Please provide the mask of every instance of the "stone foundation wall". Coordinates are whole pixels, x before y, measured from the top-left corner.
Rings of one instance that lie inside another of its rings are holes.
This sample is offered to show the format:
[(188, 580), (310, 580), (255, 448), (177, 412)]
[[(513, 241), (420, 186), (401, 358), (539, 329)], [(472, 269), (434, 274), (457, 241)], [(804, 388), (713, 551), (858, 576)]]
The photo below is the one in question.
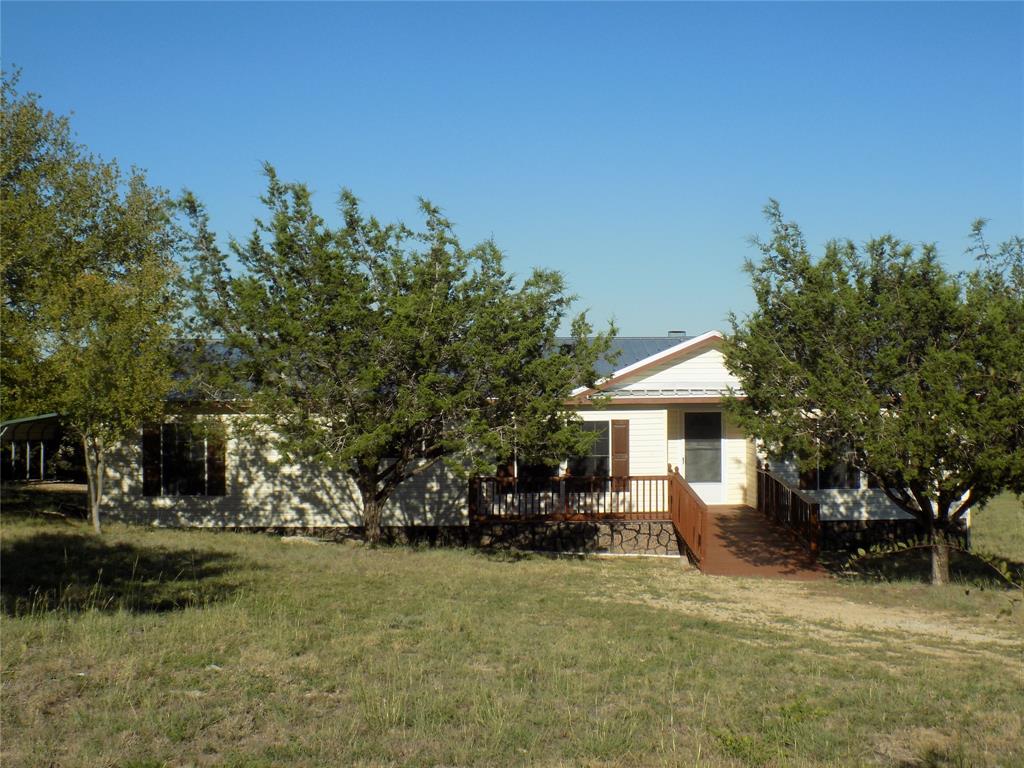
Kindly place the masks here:
[(680, 555), (680, 545), (672, 524), (666, 521), (605, 521), (601, 522), (507, 522), (476, 525), (478, 536), (476, 544), (482, 548), (510, 548), (537, 551), (605, 554)]

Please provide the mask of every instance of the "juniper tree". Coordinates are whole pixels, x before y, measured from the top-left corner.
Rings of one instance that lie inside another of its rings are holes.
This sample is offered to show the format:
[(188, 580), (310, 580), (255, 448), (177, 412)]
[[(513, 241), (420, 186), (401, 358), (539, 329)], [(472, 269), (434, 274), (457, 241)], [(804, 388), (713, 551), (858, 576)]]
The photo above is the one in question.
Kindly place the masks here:
[(893, 503), (916, 518), (927, 531), (932, 547), (932, 583), (948, 582), (948, 549), (942, 543), (969, 511), (1004, 489), (1024, 491), (1024, 243), (1017, 237), (992, 250), (984, 240), (981, 220), (973, 225), (971, 251), (979, 258), (976, 270), (953, 275), (943, 267), (933, 244), (916, 248), (892, 236), (879, 237), (860, 247), (849, 241), (829, 241), (819, 259), (813, 258), (798, 225), (785, 221), (774, 200), (765, 210), (773, 234), (768, 241), (756, 241), (763, 258), (747, 264), (758, 308), (742, 321), (734, 317), (726, 351), (727, 366), (740, 380), (745, 399), (731, 399), (730, 406), (745, 429), (763, 438), (770, 454), (793, 453), (804, 468), (819, 460), (843, 459), (872, 479)]
[(573, 301), (560, 273), (537, 269), (519, 285), (505, 269), (501, 252), (491, 240), (465, 249), (439, 208), (422, 200), (423, 228), (416, 230), (363, 215), (357, 198), (347, 190), (340, 195), (341, 226), (332, 227), (314, 211), (309, 190), (303, 184), (283, 183), (267, 165), (266, 218), (257, 220), (250, 238), (219, 248), (203, 207), (192, 197), (188, 204), (194, 226), (191, 281), (196, 333), (232, 351), (232, 364), (206, 382), (219, 398), (228, 393), (244, 406), (245, 421), (264, 430), (284, 458), (308, 460), (348, 473), (361, 493), (363, 523), (370, 543), (380, 539), (382, 508), (398, 485), (442, 460), (459, 473), (490, 470), (516, 448), (522, 456), (549, 462), (585, 449), (590, 438), (563, 407), (572, 387), (595, 379), (594, 363), (608, 348), (608, 334), (591, 337), (591, 327), (582, 313), (572, 321), (573, 344), (558, 346), (555, 336)]

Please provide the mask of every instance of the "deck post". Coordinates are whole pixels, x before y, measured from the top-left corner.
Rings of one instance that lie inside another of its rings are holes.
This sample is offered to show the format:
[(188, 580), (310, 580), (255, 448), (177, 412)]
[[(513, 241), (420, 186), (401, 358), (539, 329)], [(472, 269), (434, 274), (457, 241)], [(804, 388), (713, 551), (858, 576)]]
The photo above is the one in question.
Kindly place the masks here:
[(469, 480), (468, 495), (468, 514), (471, 522), (477, 518), (478, 514), (480, 479), (474, 477)]

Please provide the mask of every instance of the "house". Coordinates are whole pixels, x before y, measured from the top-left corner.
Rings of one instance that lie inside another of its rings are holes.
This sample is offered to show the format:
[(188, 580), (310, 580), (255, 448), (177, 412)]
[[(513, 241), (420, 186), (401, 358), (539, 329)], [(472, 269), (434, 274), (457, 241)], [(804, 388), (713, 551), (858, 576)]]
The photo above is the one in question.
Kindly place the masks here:
[[(596, 437), (588, 456), (569, 458), (546, 474), (545, 483), (527, 482), (526, 468), (513, 466), (504, 478), (482, 479), (469, 486), (440, 463), (399, 487), (385, 507), (383, 525), (395, 528), (466, 529), (471, 523), (520, 521), (524, 518), (614, 520), (649, 523), (671, 519), (671, 504), (687, 504), (691, 516), (719, 506), (762, 508), (806, 535), (825, 541), (848, 539), (880, 521), (890, 528), (915, 524), (912, 519), (862, 478), (840, 468), (824, 467), (811, 478), (800, 476), (792, 462), (772, 462), (770, 473), (761, 468), (756, 438), (743, 432), (723, 409), (723, 398), (740, 384), (724, 365), (722, 333), (714, 331), (697, 336), (618, 338), (619, 361), (597, 387), (574, 390), (569, 403)], [(266, 437), (225, 428), (234, 416), (204, 413), (194, 417), (184, 414), (147, 428), (140, 439), (124, 443), (108, 461), (106, 505), (109, 516), (146, 525), (289, 529), (342, 529), (360, 525), (360, 496), (354, 484), (347, 476), (311, 465), (283, 463)], [(699, 548), (700, 521), (690, 521), (694, 540), (685, 542), (692, 552)]]

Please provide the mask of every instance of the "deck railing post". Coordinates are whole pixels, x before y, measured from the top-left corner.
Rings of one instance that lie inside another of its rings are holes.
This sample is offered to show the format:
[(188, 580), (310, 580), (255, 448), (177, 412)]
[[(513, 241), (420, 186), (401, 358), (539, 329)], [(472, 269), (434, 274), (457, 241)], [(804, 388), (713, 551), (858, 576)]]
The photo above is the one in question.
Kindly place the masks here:
[(479, 490), (482, 481), (478, 478), (471, 478), (469, 482), (468, 493), (468, 513), (471, 521), (476, 519), (479, 514)]

